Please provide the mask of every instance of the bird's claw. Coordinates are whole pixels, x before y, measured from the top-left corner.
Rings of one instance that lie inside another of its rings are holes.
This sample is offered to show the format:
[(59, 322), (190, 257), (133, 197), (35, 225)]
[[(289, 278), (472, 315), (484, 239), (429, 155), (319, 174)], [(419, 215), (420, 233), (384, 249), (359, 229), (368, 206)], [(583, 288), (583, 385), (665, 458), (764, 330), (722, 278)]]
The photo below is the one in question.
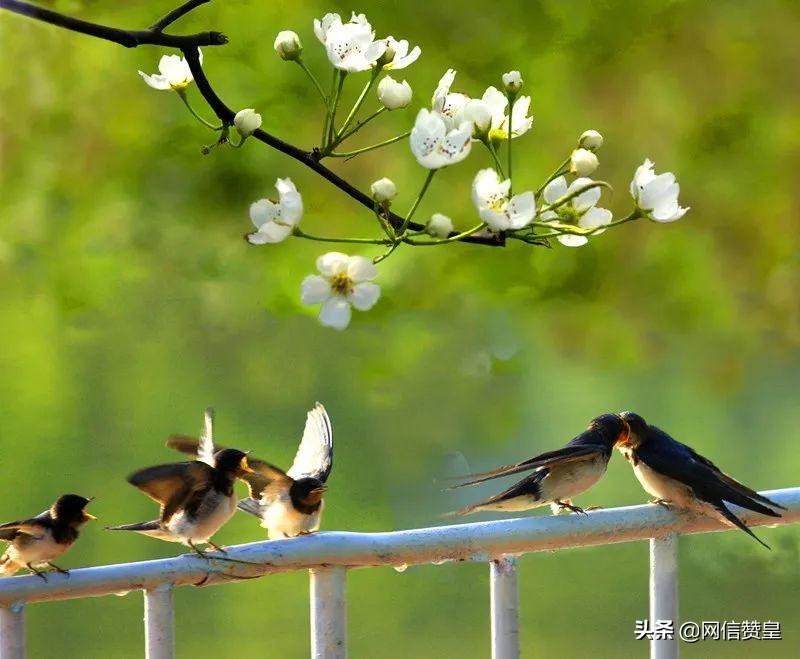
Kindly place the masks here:
[(670, 503), (669, 501), (661, 498), (653, 498), (655, 499), (650, 499), (649, 503), (650, 503), (654, 505), (659, 505), (665, 507), (669, 507)]

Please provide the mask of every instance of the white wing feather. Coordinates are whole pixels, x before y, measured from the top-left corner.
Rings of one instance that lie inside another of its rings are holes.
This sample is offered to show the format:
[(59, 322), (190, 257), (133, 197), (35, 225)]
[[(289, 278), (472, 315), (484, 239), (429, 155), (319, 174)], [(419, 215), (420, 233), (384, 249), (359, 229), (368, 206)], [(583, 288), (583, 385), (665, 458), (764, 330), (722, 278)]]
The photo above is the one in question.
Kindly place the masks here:
[(286, 472), (290, 477), (296, 480), (300, 478), (309, 477), (317, 478), (322, 481), (326, 481), (332, 468), (333, 450), (333, 438), (331, 422), (323, 405), (317, 402), (315, 407), (308, 412), (303, 436), (291, 468)]
[(213, 420), (214, 412), (212, 408), (207, 408), (204, 413), (204, 427), (199, 440), (198, 448), (197, 459), (213, 467), (214, 465), (214, 452), (215, 454), (213, 439)]

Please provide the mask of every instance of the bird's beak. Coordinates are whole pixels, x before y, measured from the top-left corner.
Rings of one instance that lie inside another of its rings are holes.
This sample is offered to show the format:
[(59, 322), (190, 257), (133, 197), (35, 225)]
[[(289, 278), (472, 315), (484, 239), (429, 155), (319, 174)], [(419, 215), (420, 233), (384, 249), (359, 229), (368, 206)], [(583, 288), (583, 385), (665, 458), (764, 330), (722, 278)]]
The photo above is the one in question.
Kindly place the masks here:
[(327, 486), (323, 485), (318, 487), (317, 487), (312, 490), (311, 491), (312, 494), (324, 494), (328, 490)]
[(619, 447), (626, 446), (630, 437), (631, 430), (629, 424), (621, 416), (620, 418), (623, 424), (623, 429), (618, 436), (615, 441), (614, 446)]
[(85, 511), (83, 513), (86, 520), (97, 520), (97, 517)]
[(247, 459), (247, 454), (242, 458), (240, 462), (240, 468), (246, 473), (254, 473), (254, 471), (250, 466)]

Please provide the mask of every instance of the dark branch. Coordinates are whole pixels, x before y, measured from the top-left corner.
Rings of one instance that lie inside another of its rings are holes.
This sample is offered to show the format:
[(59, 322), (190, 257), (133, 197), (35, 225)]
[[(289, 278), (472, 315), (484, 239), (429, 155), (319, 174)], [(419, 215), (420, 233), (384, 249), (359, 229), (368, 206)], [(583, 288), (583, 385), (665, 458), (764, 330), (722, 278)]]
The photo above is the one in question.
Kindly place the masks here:
[[(211, 86), (200, 64), (197, 48), (201, 46), (224, 45), (228, 39), (220, 32), (208, 32), (182, 36), (165, 34), (162, 30), (197, 7), (211, 0), (190, 0), (163, 17), (148, 30), (124, 30), (77, 19), (18, 0), (0, 0), (0, 8), (69, 30), (113, 42), (129, 48), (145, 45), (156, 45), (181, 49), (188, 63), (200, 93), (220, 120), (227, 125), (231, 125), (235, 114), (219, 97)], [(317, 150), (305, 151), (260, 129), (253, 134), (256, 139), (304, 164), (365, 207), (374, 210), (374, 201), (367, 195), (320, 163), (321, 156)], [(505, 236), (501, 234), (496, 236), (470, 236), (460, 239), (464, 242), (494, 246), (505, 246)], [(404, 218), (390, 211), (385, 218), (398, 230), (404, 223)], [(422, 230), (424, 225), (412, 222), (407, 225), (410, 230)]]
[(170, 12), (154, 24), (149, 29), (160, 32), (182, 17), (201, 5), (208, 3), (211, 0), (189, 0)]

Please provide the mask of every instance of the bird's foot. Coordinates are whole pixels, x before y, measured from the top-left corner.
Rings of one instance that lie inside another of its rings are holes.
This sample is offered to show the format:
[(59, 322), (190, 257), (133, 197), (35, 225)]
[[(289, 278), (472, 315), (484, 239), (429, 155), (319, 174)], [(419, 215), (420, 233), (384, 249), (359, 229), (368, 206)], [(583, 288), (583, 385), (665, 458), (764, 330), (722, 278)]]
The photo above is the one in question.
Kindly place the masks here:
[(555, 503), (562, 509), (566, 509), (574, 513), (578, 514), (582, 514), (587, 515), (586, 511), (580, 507), (564, 501), (556, 501)]
[(188, 546), (200, 557), (206, 560), (210, 560), (207, 554), (199, 548), (192, 542), (188, 540)]
[(47, 565), (53, 570), (58, 573), (66, 576), (67, 578), (70, 575), (69, 570), (64, 569), (55, 564), (51, 562), (48, 562)]
[(665, 507), (669, 507), (670, 505), (670, 501), (665, 499), (659, 498), (653, 498), (655, 499), (650, 499), (649, 503), (656, 505), (659, 505)]
[(39, 570), (34, 567), (29, 563), (25, 565), (31, 572), (35, 574), (39, 577), (46, 583), (48, 580), (45, 572)]
[(207, 541), (207, 544), (215, 550), (225, 555), (228, 553), (226, 549), (222, 547), (217, 545), (211, 541)]
[(595, 505), (591, 506), (590, 506), (584, 509), (585, 511), (589, 511), (602, 510), (603, 508), (603, 506)]

